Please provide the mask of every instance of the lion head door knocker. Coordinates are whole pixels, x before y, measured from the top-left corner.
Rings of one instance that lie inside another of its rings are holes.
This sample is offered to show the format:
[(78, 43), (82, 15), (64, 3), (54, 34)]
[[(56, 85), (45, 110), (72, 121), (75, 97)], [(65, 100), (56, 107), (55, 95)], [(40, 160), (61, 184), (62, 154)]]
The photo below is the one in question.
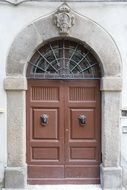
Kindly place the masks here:
[(67, 4), (64, 3), (62, 6), (60, 6), (54, 16), (54, 22), (57, 27), (59, 31), (60, 35), (67, 35), (69, 34), (69, 30), (74, 24), (74, 17), (71, 12), (70, 9)]
[(46, 114), (42, 114), (40, 117), (40, 122), (42, 126), (46, 126), (48, 123), (48, 115)]
[(78, 119), (79, 119), (79, 123), (81, 126), (85, 126), (87, 123), (87, 119), (85, 115), (80, 115)]

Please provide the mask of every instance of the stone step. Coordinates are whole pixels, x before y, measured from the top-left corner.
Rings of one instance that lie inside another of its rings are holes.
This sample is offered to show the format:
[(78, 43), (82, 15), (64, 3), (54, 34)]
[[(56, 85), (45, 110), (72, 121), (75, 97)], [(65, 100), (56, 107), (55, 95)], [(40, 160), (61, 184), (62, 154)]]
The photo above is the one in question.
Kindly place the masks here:
[[(39, 190), (101, 190), (101, 189), (100, 185), (44, 185), (42, 186), (36, 186), (35, 188)], [(30, 189), (33, 189), (34, 187), (35, 186), (30, 186), (29, 190)]]
[[(35, 190), (33, 189), (38, 190), (102, 190), (100, 186), (101, 185), (29, 185), (24, 189), (17, 189), (18, 190)], [(17, 190), (15, 189), (17, 188), (13, 189), (10, 189), (12, 188), (8, 189), (4, 188), (1, 190)]]

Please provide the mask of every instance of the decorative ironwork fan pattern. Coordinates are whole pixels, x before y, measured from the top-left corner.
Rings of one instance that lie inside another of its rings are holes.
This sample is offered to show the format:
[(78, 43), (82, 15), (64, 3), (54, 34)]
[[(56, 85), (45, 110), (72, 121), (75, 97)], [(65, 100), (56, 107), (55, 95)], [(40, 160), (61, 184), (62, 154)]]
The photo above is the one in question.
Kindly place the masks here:
[(29, 65), (27, 71), (27, 78), (38, 79), (93, 79), (100, 78), (100, 70), (98, 62), (92, 54), (90, 50), (87, 49), (82, 45), (73, 41), (67, 40), (56, 40), (58, 41), (49, 42), (39, 49), (38, 48), (30, 61), (29, 60)]

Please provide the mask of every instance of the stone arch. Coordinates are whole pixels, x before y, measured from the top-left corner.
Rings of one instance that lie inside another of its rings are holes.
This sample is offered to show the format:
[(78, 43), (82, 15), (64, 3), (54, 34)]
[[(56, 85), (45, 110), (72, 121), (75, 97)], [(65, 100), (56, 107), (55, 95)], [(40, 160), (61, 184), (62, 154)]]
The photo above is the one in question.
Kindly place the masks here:
[[(80, 16), (76, 12), (72, 11), (75, 18), (75, 24), (70, 29), (69, 37), (82, 41), (86, 44), (94, 51), (101, 63), (101, 67), (103, 72), (103, 76), (101, 80), (102, 100), (102, 152), (101, 183), (104, 188), (117, 189), (121, 188), (122, 184), (121, 175), (121, 168), (119, 164), (120, 154), (120, 140), (119, 117), (120, 102), (121, 80), (121, 59), (119, 51), (113, 39), (109, 34), (109, 33), (96, 23), (88, 18)], [(8, 166), (5, 172), (5, 187), (12, 187), (21, 188), (25, 186), (26, 180), (24, 167), (25, 165), (25, 140), (24, 142), (25, 134), (25, 90), (27, 90), (26, 70), (28, 61), (32, 56), (36, 48), (41, 45), (46, 41), (52, 38), (56, 38), (60, 36), (58, 29), (54, 24), (53, 19), (53, 14), (49, 15), (49, 16), (36, 20), (21, 31), (17, 36), (13, 42), (10, 49), (7, 60), (6, 73), (6, 77), (5, 81), (4, 86), (7, 92), (7, 101), (8, 109), (7, 107), (8, 138)], [(13, 175), (9, 175), (11, 170), (15, 176), (16, 181), (14, 185), (12, 179)], [(15, 101), (15, 106), (10, 103)], [(16, 143), (16, 139), (18, 139), (18, 143)], [(18, 182), (20, 179), (20, 185)]]
[[(25, 73), (28, 61), (32, 55), (35, 49), (46, 41), (52, 38), (56, 38), (60, 36), (56, 27), (53, 22), (53, 15), (51, 15), (45, 18), (41, 18), (35, 21), (29, 25), (22, 31), (18, 34), (11, 46), (8, 57), (7, 62), (7, 66), (6, 70), (7, 76), (24, 76), (24, 78), (26, 73)], [(75, 16), (75, 24), (71, 29), (69, 36), (69, 37), (77, 39), (82, 41), (86, 43), (90, 47), (94, 50), (99, 58), (102, 64), (103, 70), (103, 75), (106, 77), (113, 76), (117, 76), (117, 77), (121, 75), (121, 60), (119, 51), (114, 41), (108, 32), (107, 32), (101, 27), (93, 21), (89, 19), (86, 17), (82, 17), (74, 12), (73, 13)], [(49, 26), (46, 29), (45, 26)]]

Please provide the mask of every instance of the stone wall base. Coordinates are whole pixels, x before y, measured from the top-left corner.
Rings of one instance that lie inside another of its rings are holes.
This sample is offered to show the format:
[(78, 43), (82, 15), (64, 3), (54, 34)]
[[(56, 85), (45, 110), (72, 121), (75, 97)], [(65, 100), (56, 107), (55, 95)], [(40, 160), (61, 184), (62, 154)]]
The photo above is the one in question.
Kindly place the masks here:
[(0, 163), (0, 190), (2, 189), (3, 186), (4, 188), (4, 163)]
[(5, 188), (25, 188), (26, 184), (26, 172), (24, 168), (22, 167), (7, 167), (5, 170)]
[(105, 190), (109, 190), (107, 189), (114, 190), (121, 190), (122, 188), (122, 168), (120, 167), (105, 167), (101, 166), (101, 181), (102, 189)]
[(4, 181), (2, 182), (0, 182), (0, 190), (2, 190), (4, 186)]
[(123, 170), (123, 185), (125, 188), (127, 190), (127, 166), (122, 166)]

